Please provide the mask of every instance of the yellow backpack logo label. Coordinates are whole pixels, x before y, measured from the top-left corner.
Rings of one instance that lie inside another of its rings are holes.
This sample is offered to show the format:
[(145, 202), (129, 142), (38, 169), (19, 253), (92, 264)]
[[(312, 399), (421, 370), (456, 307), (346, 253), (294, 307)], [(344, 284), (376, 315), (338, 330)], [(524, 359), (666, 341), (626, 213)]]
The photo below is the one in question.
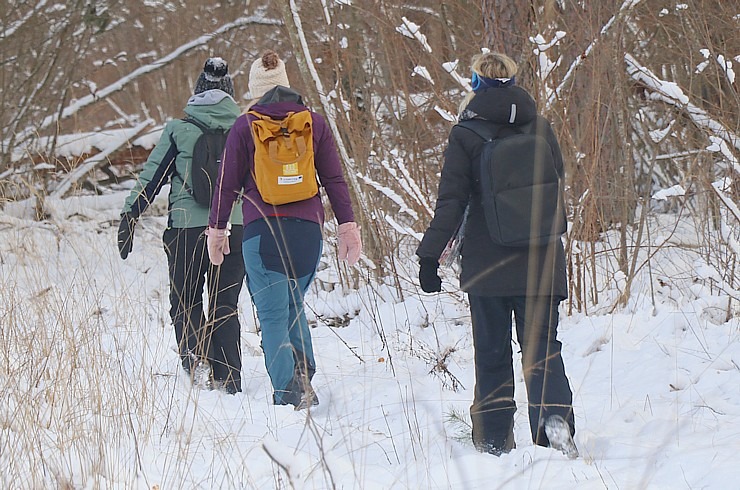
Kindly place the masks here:
[(262, 198), (267, 204), (280, 205), (305, 200), (318, 194), (318, 184), (314, 159), (311, 112), (305, 111), (288, 113), (284, 119), (276, 120), (253, 111), (248, 113), (256, 118), (250, 123), (255, 147), (253, 177)]

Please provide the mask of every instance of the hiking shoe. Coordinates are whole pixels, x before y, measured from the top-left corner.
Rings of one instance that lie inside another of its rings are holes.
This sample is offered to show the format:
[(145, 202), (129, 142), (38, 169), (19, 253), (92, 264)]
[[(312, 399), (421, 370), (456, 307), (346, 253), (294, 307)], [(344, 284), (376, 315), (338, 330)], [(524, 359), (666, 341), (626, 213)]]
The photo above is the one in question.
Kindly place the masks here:
[(481, 443), (475, 444), (475, 448), (480, 452), (490, 454), (498, 457), (504, 454), (508, 454), (514, 447), (507, 447), (509, 446), (500, 447), (490, 443), (484, 442), (486, 443)]
[(569, 458), (574, 459), (579, 456), (577, 448), (572, 437), (570, 427), (561, 415), (552, 415), (546, 418), (544, 425), (545, 431), (551, 447), (561, 452)]
[(474, 446), (479, 452), (488, 453), (498, 457), (511, 451), (516, 448), (516, 446), (513, 433), (510, 433), (502, 445), (487, 441), (474, 442)]
[(196, 356), (193, 352), (189, 350), (185, 350), (181, 355), (181, 364), (184, 370), (187, 374), (192, 380), (192, 374), (199, 360), (198, 356)]
[(241, 392), (240, 381), (228, 380), (220, 380), (214, 379), (212, 383), (212, 389), (223, 392), (230, 395), (233, 395), (239, 392)]
[(206, 361), (200, 359), (194, 366), (191, 372), (191, 378), (194, 387), (208, 390), (212, 389), (211, 370), (210, 364)]
[(299, 403), (293, 408), (297, 411), (306, 409), (310, 407), (319, 405), (319, 401), (318, 397), (313, 389), (309, 384), (306, 390), (301, 393), (301, 397)]

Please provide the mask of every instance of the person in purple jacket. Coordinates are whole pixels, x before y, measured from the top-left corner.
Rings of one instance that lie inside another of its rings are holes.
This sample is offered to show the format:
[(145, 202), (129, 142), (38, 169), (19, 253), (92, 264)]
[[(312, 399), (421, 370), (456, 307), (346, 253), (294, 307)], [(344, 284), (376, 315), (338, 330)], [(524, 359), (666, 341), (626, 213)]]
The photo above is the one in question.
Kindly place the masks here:
[[(209, 257), (214, 264), (219, 264), (228, 253), (229, 217), (233, 204), (241, 193), (244, 222), (242, 248), (248, 287), (260, 322), (266, 367), (274, 390), (273, 401), (276, 405), (293, 405), (297, 411), (319, 403), (311, 384), (316, 368), (310, 332), (304, 310), (303, 298), (314, 277), (322, 252), (322, 227), (325, 216), (320, 193), (306, 200), (279, 205), (266, 204), (258, 190), (253, 176), (255, 149), (251, 127), (255, 115), (244, 114), (237, 119), (229, 134), (211, 208), (207, 234)], [(314, 156), (318, 180), (326, 193), (338, 223), (338, 256), (352, 265), (359, 259), (362, 247), (359, 228), (355, 222), (348, 188), (330, 129), (321, 115), (311, 112)], [(275, 119), (285, 118), (289, 112), (308, 111), (298, 93), (290, 89), (284, 63), (275, 52), (269, 51), (251, 65), (249, 87), (252, 100), (250, 110)]]

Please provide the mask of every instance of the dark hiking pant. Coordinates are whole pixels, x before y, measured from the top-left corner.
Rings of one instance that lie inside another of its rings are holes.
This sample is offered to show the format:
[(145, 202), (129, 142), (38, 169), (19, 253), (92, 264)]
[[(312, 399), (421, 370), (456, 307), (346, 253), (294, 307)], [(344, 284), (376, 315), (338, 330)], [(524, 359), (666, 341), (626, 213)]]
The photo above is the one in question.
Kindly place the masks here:
[(323, 244), (320, 225), (314, 222), (293, 218), (272, 217), (251, 222), (244, 228), (243, 254), (247, 273), (247, 283), (260, 323), (265, 363), (274, 391), (273, 400), (275, 404), (298, 404), (304, 389), (303, 383), (313, 378), (316, 368), (310, 331), (304, 309), (303, 298), (314, 277), (321, 256)]
[(521, 348), (523, 369), (529, 408), (529, 421), (533, 440), (537, 445), (546, 446), (550, 445), (544, 430), (544, 421), (548, 416), (557, 414), (563, 417), (570, 426), (572, 435), (575, 431), (572, 407), (572, 394), (561, 357), (561, 343), (557, 340), (558, 310), (559, 300), (548, 297), (489, 297), (469, 295), (474, 339), (476, 380), (474, 400), (470, 410), (473, 429), (473, 441), (477, 447), (485, 446), (504, 447), (507, 437), (511, 437), (516, 406), (514, 399), (514, 380), (512, 350), (512, 312), (515, 320), (518, 341)]
[[(195, 362), (205, 358), (210, 364), (214, 380), (220, 382), (233, 391), (241, 391), (241, 374), (240, 327), (237, 308), (238, 299), (244, 276), (244, 266), (241, 253), (242, 226), (234, 226), (230, 240), (231, 253), (225, 256), (221, 266), (212, 266), (207, 253), (205, 227), (191, 228), (168, 228), (163, 235), (164, 248), (168, 258), (170, 289), (170, 313), (183, 366), (189, 372)], [(204, 310), (203, 297), (204, 289), (207, 293), (208, 301), (207, 319)]]

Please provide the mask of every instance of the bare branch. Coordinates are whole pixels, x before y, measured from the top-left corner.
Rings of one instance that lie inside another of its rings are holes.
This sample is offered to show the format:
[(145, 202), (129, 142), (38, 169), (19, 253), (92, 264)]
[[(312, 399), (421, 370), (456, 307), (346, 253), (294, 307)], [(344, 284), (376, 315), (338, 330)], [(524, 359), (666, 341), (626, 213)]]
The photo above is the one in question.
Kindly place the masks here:
[(34, 15), (40, 11), (46, 4), (48, 0), (39, 0), (38, 4), (21, 19), (7, 27), (4, 31), (0, 33), (0, 39), (6, 39), (11, 36), (21, 27)]
[[(699, 128), (706, 130), (740, 150), (740, 139), (737, 135), (722, 124), (709, 116), (706, 111), (691, 103), (685, 93), (676, 83), (663, 80), (647, 68), (643, 66), (631, 55), (627, 53), (624, 58), (627, 64), (627, 73), (635, 80), (645, 85), (653, 94), (654, 98), (675, 106), (686, 111), (689, 116)], [(740, 168), (735, 167), (740, 173)]]
[(212, 32), (201, 36), (182, 45), (167, 55), (147, 65), (140, 67), (121, 79), (94, 93), (77, 100), (63, 109), (60, 114), (48, 115), (37, 128), (31, 127), (27, 128), (17, 136), (21, 140), (32, 133), (51, 126), (59, 120), (67, 118), (75, 114), (81, 109), (98, 101), (122, 89), (141, 76), (160, 69), (189, 51), (206, 44), (214, 38), (236, 28), (251, 24), (274, 25), (283, 25), (279, 20), (267, 19), (261, 16), (250, 16), (240, 18), (224, 25)]
[(598, 37), (592, 41), (582, 54), (573, 61), (557, 88), (551, 94), (545, 106), (549, 108), (560, 95), (567, 83), (569, 82), (576, 70), (585, 59), (589, 56), (600, 39), (603, 38), (619, 17), (625, 12), (641, 1), (639, 0), (624, 0), (624, 1), (618, 12), (613, 16), (609, 20), (602, 28)]

